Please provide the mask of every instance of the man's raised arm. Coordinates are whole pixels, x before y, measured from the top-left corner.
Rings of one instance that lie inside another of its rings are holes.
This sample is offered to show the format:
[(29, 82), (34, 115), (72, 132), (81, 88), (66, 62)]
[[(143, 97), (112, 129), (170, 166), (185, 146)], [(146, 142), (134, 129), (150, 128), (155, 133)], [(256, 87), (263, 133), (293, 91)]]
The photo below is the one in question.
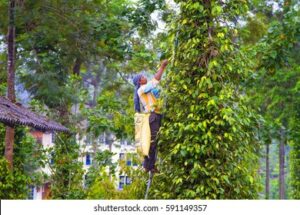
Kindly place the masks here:
[(164, 60), (163, 60), (161, 65), (157, 72), (154, 76), (155, 79), (159, 81), (160, 81), (163, 73), (168, 63), (168, 60), (166, 59)]

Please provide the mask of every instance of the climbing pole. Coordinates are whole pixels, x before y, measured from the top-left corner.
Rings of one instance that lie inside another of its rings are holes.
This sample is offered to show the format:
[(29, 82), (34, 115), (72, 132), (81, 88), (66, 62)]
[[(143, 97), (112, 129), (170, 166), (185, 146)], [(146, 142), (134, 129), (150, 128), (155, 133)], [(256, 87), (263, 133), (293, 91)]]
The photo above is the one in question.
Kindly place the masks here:
[(173, 51), (171, 59), (171, 68), (175, 67), (174, 66), (174, 63), (176, 55), (178, 44), (178, 34), (179, 30), (177, 28), (175, 36), (174, 41)]
[[(175, 36), (174, 40), (174, 44), (172, 56), (170, 60), (171, 60), (171, 65), (173, 69), (174, 63), (175, 58), (178, 45), (179, 41), (178, 43), (178, 34), (179, 30), (177, 30)], [(147, 181), (147, 186), (145, 195), (145, 199), (148, 199), (148, 195), (152, 182), (153, 178), (155, 173), (154, 173), (150, 171), (149, 172), (149, 179)], [(157, 159), (157, 152), (156, 150), (155, 159), (156, 161)]]
[(152, 183), (152, 181), (154, 174), (153, 172), (149, 171), (149, 178), (147, 182), (147, 187), (145, 195), (145, 197), (146, 201), (148, 199), (148, 195), (150, 187)]
[[(145, 195), (145, 200), (148, 199), (148, 195), (152, 182), (153, 178), (155, 173), (151, 171), (149, 171), (149, 178), (147, 182), (147, 187)], [(157, 156), (158, 152), (156, 149), (155, 156), (155, 160), (157, 160)]]

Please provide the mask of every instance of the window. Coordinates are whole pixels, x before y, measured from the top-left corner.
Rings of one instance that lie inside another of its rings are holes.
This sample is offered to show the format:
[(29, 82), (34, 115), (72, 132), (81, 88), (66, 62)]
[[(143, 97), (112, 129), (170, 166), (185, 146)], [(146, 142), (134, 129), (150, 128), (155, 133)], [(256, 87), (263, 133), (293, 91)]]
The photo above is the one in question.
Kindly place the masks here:
[(120, 153), (119, 156), (119, 160), (124, 160), (125, 158), (125, 153)]
[(127, 160), (126, 163), (127, 166), (131, 166), (131, 162), (132, 164), (131, 160)]
[(90, 154), (86, 154), (86, 165), (91, 165), (91, 158)]
[(119, 176), (119, 189), (123, 189), (125, 182), (125, 176)]
[(132, 162), (133, 167), (134, 166), (138, 166), (137, 159), (135, 157)]
[(122, 139), (120, 141), (121, 146), (122, 145), (127, 145), (127, 144), (126, 140)]
[(131, 141), (127, 139), (126, 141), (126, 145), (130, 146), (131, 144), (132, 146), (132, 142)]
[(135, 153), (127, 153), (126, 160), (126, 165), (129, 166), (137, 166), (137, 162), (136, 155)]
[(130, 185), (131, 183), (132, 182), (130, 177), (126, 176), (126, 185)]
[(88, 181), (88, 174), (85, 174), (84, 177), (84, 187), (87, 187), (88, 183), (87, 185)]
[(52, 143), (55, 143), (55, 139), (56, 137), (55, 132), (52, 132), (51, 135), (51, 139)]
[(32, 186), (29, 186), (29, 190), (30, 188), (29, 192), (28, 199), (34, 199), (34, 186), (30, 185)]
[(54, 152), (51, 152), (50, 155), (50, 165), (53, 165), (54, 163)]
[(99, 139), (100, 144), (105, 144), (105, 133), (103, 133), (103, 134), (99, 136), (98, 141)]
[(42, 144), (43, 142), (43, 136), (40, 136), (36, 138), (36, 140), (38, 144)]
[(86, 137), (86, 141), (85, 139), (86, 145), (92, 145), (92, 135), (91, 134), (87, 134)]
[(110, 143), (112, 143), (111, 135), (109, 134), (105, 134), (105, 142), (104, 140), (105, 145), (110, 145)]
[(130, 141), (126, 139), (121, 139), (120, 142), (121, 145), (127, 146), (132, 145)]

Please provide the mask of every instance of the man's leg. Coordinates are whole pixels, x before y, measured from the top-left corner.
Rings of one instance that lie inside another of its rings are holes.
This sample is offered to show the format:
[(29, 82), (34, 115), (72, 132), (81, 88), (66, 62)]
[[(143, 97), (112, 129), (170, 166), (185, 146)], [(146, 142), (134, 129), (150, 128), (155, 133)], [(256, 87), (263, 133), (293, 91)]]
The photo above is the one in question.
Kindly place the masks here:
[(149, 157), (148, 156), (144, 156), (144, 159), (143, 166), (146, 171), (149, 170), (150, 170), (149, 167)]
[(151, 141), (149, 155), (149, 170), (151, 170), (155, 169), (156, 156), (157, 148), (157, 134), (160, 128), (161, 122), (161, 115), (155, 113), (151, 113), (149, 120), (151, 133)]

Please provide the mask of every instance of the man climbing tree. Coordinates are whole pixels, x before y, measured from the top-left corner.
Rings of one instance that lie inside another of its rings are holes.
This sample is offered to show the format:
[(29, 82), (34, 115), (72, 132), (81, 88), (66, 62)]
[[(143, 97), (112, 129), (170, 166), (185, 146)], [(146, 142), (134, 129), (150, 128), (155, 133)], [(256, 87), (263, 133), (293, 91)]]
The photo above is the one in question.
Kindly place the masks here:
[[(145, 156), (144, 162), (143, 166), (144, 166), (146, 172), (152, 171), (150, 172), (154, 173), (159, 172), (155, 166), (157, 147), (157, 134), (161, 125), (161, 121), (162, 115), (160, 114), (160, 110), (157, 104), (157, 100), (159, 97), (159, 90), (156, 88), (168, 63), (168, 60), (164, 60), (161, 65), (159, 69), (152, 80), (148, 82), (146, 77), (140, 73), (133, 78), (133, 82), (136, 88), (134, 94), (134, 101), (135, 111), (138, 112), (150, 113), (149, 122), (150, 126), (151, 138), (151, 142), (150, 147), (149, 156)], [(142, 105), (142, 110), (140, 109)]]

